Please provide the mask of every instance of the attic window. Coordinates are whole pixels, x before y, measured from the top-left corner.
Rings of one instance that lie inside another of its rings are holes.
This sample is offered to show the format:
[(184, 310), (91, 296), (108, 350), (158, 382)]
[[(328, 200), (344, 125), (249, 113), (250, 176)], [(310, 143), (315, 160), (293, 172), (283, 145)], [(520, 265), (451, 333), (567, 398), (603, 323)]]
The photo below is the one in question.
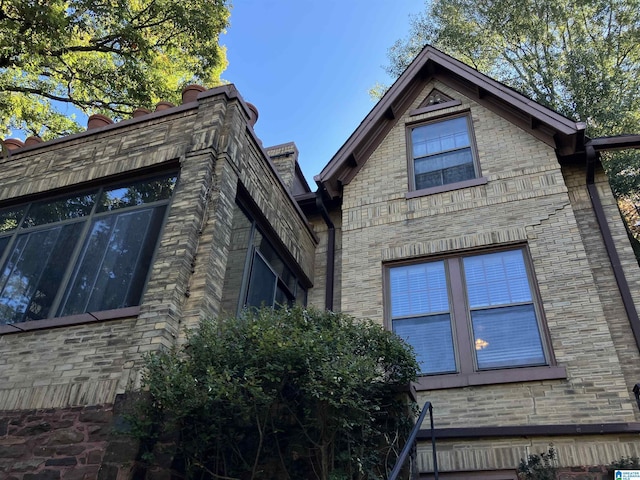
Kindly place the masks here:
[(410, 147), (409, 156), (410, 185), (412, 190), (425, 190), (468, 181), (479, 177), (479, 167), (477, 163), (474, 139), (469, 116), (463, 115), (411, 126), (408, 133)]

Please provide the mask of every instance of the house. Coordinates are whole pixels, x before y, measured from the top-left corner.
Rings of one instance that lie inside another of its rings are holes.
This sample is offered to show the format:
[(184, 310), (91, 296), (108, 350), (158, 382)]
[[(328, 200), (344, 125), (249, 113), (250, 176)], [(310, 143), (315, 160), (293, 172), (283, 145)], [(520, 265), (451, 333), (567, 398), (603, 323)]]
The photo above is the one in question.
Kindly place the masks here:
[[(632, 390), (640, 380), (640, 273), (598, 157), (602, 150), (640, 147), (640, 136), (593, 139), (585, 138), (585, 126), (557, 114), (431, 47), (425, 48), (384, 96), (315, 179), (340, 214), (339, 310), (357, 316), (378, 319), (414, 345), (423, 374), (417, 382), (419, 401), (433, 403), (441, 478), (512, 479), (521, 458), (547, 451), (552, 443), (566, 478), (602, 478), (587, 467), (605, 465), (626, 456), (640, 455), (640, 411)], [(421, 472), (433, 471), (427, 431), (417, 451)]]
[[(186, 89), (181, 105), (144, 112), (116, 124), (100, 116), (91, 116), (88, 131), (48, 142), (4, 140), (11, 154), (0, 160), (0, 470), (8, 479), (128, 478), (135, 474), (123, 459), (133, 459), (130, 444), (109, 434), (109, 424), (118, 421), (120, 394), (138, 383), (143, 353), (181, 343), (183, 329), (206, 317), (235, 313), (246, 304), (299, 302), (376, 320), (406, 338), (418, 355), (422, 371), (416, 385), (419, 403), (430, 401), (434, 406), (440, 478), (514, 479), (521, 458), (555, 448), (564, 478), (607, 479), (604, 466), (622, 457), (640, 455), (640, 410), (632, 389), (640, 380), (640, 273), (598, 157), (603, 150), (640, 147), (640, 136), (588, 139), (583, 126), (539, 105), (431, 47), (426, 47), (315, 178), (319, 189), (313, 193), (300, 172), (294, 143), (264, 148), (252, 129), (258, 113), (232, 86)], [(420, 434), (416, 460), (422, 479), (432, 478), (434, 464), (426, 425)]]
[(0, 478), (123, 478), (136, 456), (130, 445), (110, 433), (116, 395), (136, 385), (143, 354), (180, 342), (185, 328), (196, 325), (201, 318), (237, 313), (238, 305), (296, 301), (313, 302), (314, 267), (318, 240), (292, 193), (310, 191), (296, 164), (297, 153), (293, 145), (271, 147), (272, 161), (252, 130), (258, 111), (242, 99), (232, 84), (205, 91), (201, 88), (185, 90), (181, 106), (160, 105), (155, 112), (137, 111), (133, 118), (115, 124), (102, 116), (90, 117), (88, 131), (45, 143), (32, 138), (25, 142), (7, 141), (11, 153), (0, 161), (0, 269)]

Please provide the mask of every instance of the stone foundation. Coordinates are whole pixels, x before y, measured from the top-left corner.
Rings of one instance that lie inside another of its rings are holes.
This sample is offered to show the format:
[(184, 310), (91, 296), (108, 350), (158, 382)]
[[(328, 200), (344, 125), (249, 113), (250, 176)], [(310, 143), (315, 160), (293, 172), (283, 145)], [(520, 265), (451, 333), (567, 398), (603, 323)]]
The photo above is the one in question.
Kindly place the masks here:
[(91, 479), (110, 480), (129, 478), (134, 476), (135, 459), (138, 451), (137, 444), (129, 437), (116, 433), (115, 428), (123, 420), (119, 414), (122, 402), (119, 398), (115, 405), (20, 411), (0, 411), (0, 480), (87, 480)]

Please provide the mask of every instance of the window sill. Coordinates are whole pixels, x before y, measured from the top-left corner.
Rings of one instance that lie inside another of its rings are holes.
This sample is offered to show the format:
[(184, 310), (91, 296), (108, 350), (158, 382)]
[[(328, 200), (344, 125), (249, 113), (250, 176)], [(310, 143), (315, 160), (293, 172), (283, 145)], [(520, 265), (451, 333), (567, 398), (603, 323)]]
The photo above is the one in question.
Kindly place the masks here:
[(140, 306), (138, 306), (95, 312), (92, 312), (69, 316), (17, 323), (14, 324), (0, 325), (0, 335), (24, 332), (61, 327), (100, 322), (110, 320), (137, 316), (140, 311)]
[(567, 379), (565, 366), (542, 366), (540, 367), (527, 367), (486, 371), (462, 374), (426, 376), (419, 377), (415, 384), (417, 390), (432, 390), (454, 388), (459, 388), (468, 386), (498, 384), (559, 379)]
[(480, 177), (460, 182), (424, 189), (407, 192), (404, 198), (409, 199), (424, 196), (467, 188), (487, 184), (489, 180), (485, 177)]

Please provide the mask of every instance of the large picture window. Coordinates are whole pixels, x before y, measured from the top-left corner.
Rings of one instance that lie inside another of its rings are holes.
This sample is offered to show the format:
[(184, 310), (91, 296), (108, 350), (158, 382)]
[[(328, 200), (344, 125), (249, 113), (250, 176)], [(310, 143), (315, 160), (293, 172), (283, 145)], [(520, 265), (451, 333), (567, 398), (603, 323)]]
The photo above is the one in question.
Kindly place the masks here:
[(476, 178), (479, 174), (477, 163), (475, 159), (475, 151), (469, 116), (464, 115), (410, 127), (410, 145), (413, 175), (413, 189), (418, 190), (427, 189), (460, 182)]
[(0, 210), (0, 325), (11, 324), (90, 312), (109, 310), (138, 305), (140, 300), (165, 213), (176, 182), (176, 175), (172, 174), (121, 183), (21, 205)]
[(549, 364), (549, 355), (546, 350), (538, 305), (524, 249), (519, 248), (457, 257), (450, 257), (423, 263), (392, 266), (388, 269), (388, 295), (391, 324), (394, 331), (414, 347), (423, 375), (467, 373), (506, 368), (540, 366)]

